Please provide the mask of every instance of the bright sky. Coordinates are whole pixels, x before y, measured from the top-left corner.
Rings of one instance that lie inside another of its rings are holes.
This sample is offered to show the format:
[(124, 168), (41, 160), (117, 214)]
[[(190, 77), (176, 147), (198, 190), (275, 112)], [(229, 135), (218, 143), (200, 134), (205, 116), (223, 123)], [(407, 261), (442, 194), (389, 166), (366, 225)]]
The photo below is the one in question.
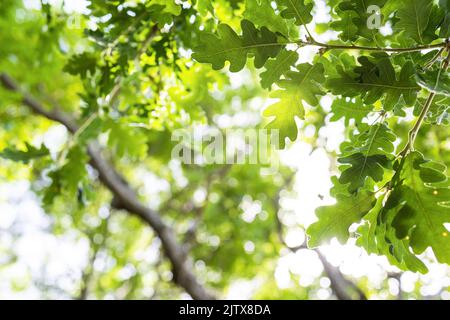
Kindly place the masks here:
[[(73, 12), (86, 13), (87, 11), (87, 6), (90, 2), (86, 0), (65, 0), (64, 3), (64, 7), (67, 12)], [(39, 9), (41, 0), (23, 0), (25, 6), (31, 9)], [(60, 6), (63, 2), (63, 0), (45, 0), (43, 1), (53, 5)]]

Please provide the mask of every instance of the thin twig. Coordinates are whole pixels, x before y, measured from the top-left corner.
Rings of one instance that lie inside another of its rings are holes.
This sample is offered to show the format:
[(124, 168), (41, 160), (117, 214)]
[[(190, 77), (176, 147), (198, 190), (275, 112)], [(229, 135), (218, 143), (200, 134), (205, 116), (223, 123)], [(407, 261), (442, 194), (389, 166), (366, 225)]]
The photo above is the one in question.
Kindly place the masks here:
[(397, 48), (377, 47), (361, 46), (355, 45), (333, 44), (328, 44), (315, 41), (298, 41), (297, 44), (301, 46), (308, 46), (306, 45), (316, 46), (320, 47), (326, 50), (353, 50), (370, 51), (381, 52), (402, 53), (415, 52), (432, 49), (443, 48), (447, 47), (447, 41), (442, 43), (412, 47), (404, 48)]
[[(436, 94), (435, 92), (430, 92), (427, 100), (416, 122), (413, 127), (409, 132), (408, 137), (408, 141), (404, 149), (400, 152), (399, 156), (403, 157), (407, 155), (409, 151), (413, 150), (414, 146), (415, 140), (422, 125), (431, 107)], [(443, 62), (443, 64), (438, 75), (438, 79), (436, 79), (436, 87), (437, 87), (439, 80), (441, 72), (446, 72), (450, 64), (450, 47), (447, 48), (448, 53), (447, 58)]]

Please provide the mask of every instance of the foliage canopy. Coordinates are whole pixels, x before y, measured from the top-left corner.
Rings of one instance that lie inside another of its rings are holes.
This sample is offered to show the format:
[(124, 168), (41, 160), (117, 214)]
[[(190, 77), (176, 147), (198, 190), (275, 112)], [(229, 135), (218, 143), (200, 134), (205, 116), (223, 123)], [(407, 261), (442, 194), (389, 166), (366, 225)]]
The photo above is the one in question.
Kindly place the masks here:
[[(42, 0), (41, 10), (24, 10), (20, 1), (2, 0), (0, 7), (0, 29), (10, 31), (0, 33), (0, 69), (2, 86), (0, 105), (0, 172), (3, 178), (27, 177), (41, 197), (45, 209), (53, 215), (56, 228), (64, 229), (69, 224), (87, 232), (94, 258), (99, 247), (106, 246), (117, 262), (117, 267), (131, 263), (137, 268), (150, 268), (132, 255), (135, 249), (132, 235), (148, 246), (159, 237), (158, 249), (166, 254), (168, 260), (150, 267), (173, 272), (174, 281), (195, 298), (211, 298), (194, 276), (206, 270), (203, 282), (220, 291), (238, 274), (244, 278), (263, 264), (273, 270), (273, 256), (280, 246), (277, 227), (279, 204), (275, 201), (293, 173), (285, 166), (272, 176), (262, 175), (263, 165), (226, 166), (212, 165), (198, 167), (171, 163), (171, 133), (176, 129), (198, 125), (220, 127), (216, 115), (232, 115), (257, 107), (256, 118), (262, 113), (265, 128), (280, 130), (280, 147), (290, 149), (306, 126), (313, 126), (315, 132), (308, 142), (315, 148), (324, 148), (319, 132), (337, 120), (345, 125), (345, 138), (336, 154), (336, 169), (331, 192), (337, 203), (316, 210), (317, 221), (306, 230), (309, 248), (315, 248), (335, 237), (343, 244), (351, 237), (369, 253), (386, 256), (390, 263), (403, 270), (426, 273), (427, 269), (420, 255), (428, 249), (432, 251), (438, 262), (450, 265), (450, 220), (449, 139), (450, 77), (448, 71), (450, 57), (450, 0), (414, 0), (328, 0), (325, 23), (315, 21), (319, 5), (310, 0), (140, 0), (89, 0), (88, 14), (72, 14), (72, 19), (63, 11)], [(52, 148), (34, 138), (47, 130), (56, 120), (72, 135), (60, 146)], [(133, 191), (147, 187), (138, 178), (148, 170), (155, 181), (165, 180), (170, 186), (156, 191), (159, 201), (153, 203), (147, 193)], [(111, 218), (99, 217), (97, 211), (106, 204), (111, 211), (130, 212), (152, 227), (152, 233), (135, 219), (117, 213)], [(258, 218), (247, 224), (240, 217), (242, 205), (262, 207)], [(369, 5), (376, 5), (381, 25), (373, 29), (367, 23), (374, 13), (368, 12)], [(122, 285), (113, 272), (102, 279), (113, 287)], [(146, 280), (138, 271), (134, 280), (137, 288), (143, 288)], [(231, 73), (238, 73), (244, 80), (240, 86), (230, 82)], [(266, 107), (254, 97), (270, 97), (274, 102)], [(257, 245), (250, 255), (243, 245), (248, 240)], [(120, 226), (105, 237), (110, 223)], [(243, 126), (249, 128), (261, 126), (250, 121)], [(187, 251), (191, 260), (204, 262), (190, 266)], [(136, 230), (127, 235), (119, 230)], [(70, 223), (64, 218), (70, 211)]]

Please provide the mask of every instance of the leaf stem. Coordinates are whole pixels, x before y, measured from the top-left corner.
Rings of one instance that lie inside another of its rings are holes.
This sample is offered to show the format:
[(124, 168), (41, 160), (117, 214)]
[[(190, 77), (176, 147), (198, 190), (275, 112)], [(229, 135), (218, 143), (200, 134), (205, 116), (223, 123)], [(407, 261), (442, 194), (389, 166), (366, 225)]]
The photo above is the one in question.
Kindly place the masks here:
[(298, 41), (297, 44), (303, 46), (311, 45), (320, 47), (326, 50), (360, 50), (380, 52), (390, 52), (401, 53), (416, 52), (429, 49), (445, 48), (449, 45), (447, 41), (440, 43), (429, 45), (418, 46), (414, 47), (402, 48), (397, 48), (375, 47), (363, 46), (351, 45), (329, 44), (323, 43), (313, 40), (311, 41)]
[[(408, 142), (405, 147), (398, 156), (404, 157), (409, 151), (414, 149), (414, 143), (421, 126), (422, 126), (424, 120), (429, 111), (433, 101), (437, 93), (430, 92), (429, 96), (413, 128), (409, 131), (408, 138)], [(447, 51), (448, 53), (446, 58), (443, 62), (443, 64), (437, 79), (436, 81), (436, 85), (438, 84), (441, 72), (446, 72), (450, 64), (450, 44), (447, 42)]]
[(445, 50), (444, 46), (443, 48), (441, 48), (435, 56), (425, 65), (424, 66), (425, 69), (427, 69), (431, 67), (439, 58)]

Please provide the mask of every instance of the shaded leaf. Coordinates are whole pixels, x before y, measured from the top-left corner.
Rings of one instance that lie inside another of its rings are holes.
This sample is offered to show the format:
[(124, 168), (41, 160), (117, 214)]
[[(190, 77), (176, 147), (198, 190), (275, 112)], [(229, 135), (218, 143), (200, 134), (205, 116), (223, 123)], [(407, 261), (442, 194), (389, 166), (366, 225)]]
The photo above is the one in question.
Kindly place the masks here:
[(450, 188), (445, 171), (445, 166), (438, 166), (424, 159), (423, 155), (416, 151), (407, 155), (401, 177), (402, 181), (399, 191), (405, 204), (393, 221), (397, 237), (401, 239), (409, 237), (410, 245), (416, 254), (422, 253), (426, 248), (431, 247), (438, 261), (442, 263), (450, 264), (450, 241), (449, 232), (443, 224), (450, 223)]
[(338, 159), (339, 163), (351, 165), (349, 167), (345, 167), (339, 179), (342, 184), (349, 184), (349, 193), (355, 192), (365, 184), (367, 178), (370, 177), (373, 181), (378, 182), (382, 180), (385, 172), (384, 168), (391, 168), (391, 154), (394, 150), (393, 142), (396, 140), (396, 136), (394, 135), (386, 124), (383, 123), (371, 126), (369, 130), (355, 137), (355, 141), (352, 146), (345, 149), (343, 155)]
[(402, 2), (402, 5), (398, 11), (397, 16), (399, 20), (396, 25), (397, 30), (404, 31), (406, 36), (410, 37), (419, 43), (425, 43), (424, 37), (424, 33), (427, 27), (433, 7), (433, 2), (428, 0), (409, 0), (411, 1)]
[(365, 56), (358, 58), (360, 66), (355, 67), (352, 73), (347, 71), (341, 66), (336, 67), (340, 77), (327, 80), (326, 85), (333, 94), (349, 97), (361, 96), (366, 104), (372, 104), (384, 97), (384, 110), (393, 110), (397, 104), (403, 101), (409, 106), (415, 103), (419, 88), (414, 80), (415, 70), (411, 61), (406, 62), (398, 76), (397, 76), (394, 68), (388, 56), (384, 55), (377, 55), (374, 60)]
[(25, 150), (15, 149), (11, 148), (7, 148), (0, 152), (0, 158), (11, 160), (17, 162), (21, 162), (25, 164), (29, 163), (31, 160), (41, 158), (49, 155), (49, 150), (42, 144), (39, 149), (27, 143), (25, 145)]
[(386, 199), (386, 194), (382, 194), (377, 200), (376, 204), (364, 218), (364, 222), (357, 230), (359, 236), (357, 240), (357, 244), (364, 248), (369, 253), (386, 256), (390, 263), (404, 270), (410, 270), (414, 272), (426, 273), (428, 270), (424, 263), (413, 254), (409, 248), (409, 241), (405, 239), (398, 239), (395, 234), (395, 230), (392, 226), (392, 221), (401, 206), (399, 205), (400, 199), (396, 199), (397, 194), (391, 194), (386, 204), (383, 207), (383, 203)]
[(373, 181), (378, 182), (383, 179), (384, 172), (384, 168), (389, 168), (390, 162), (387, 156), (383, 155), (378, 155), (367, 156), (361, 153), (356, 153), (349, 156), (339, 158), (338, 161), (342, 164), (349, 164), (351, 166), (343, 171), (339, 180), (343, 184), (349, 184), (349, 192), (351, 193), (355, 192), (364, 185), (367, 178), (370, 177)]
[(440, 31), (439, 36), (442, 38), (446, 38), (450, 37), (450, 0), (439, 0), (439, 4), (440, 6), (443, 10), (445, 14), (444, 20), (443, 21), (440, 27)]
[(69, 60), (65, 66), (63, 70), (73, 75), (80, 75), (82, 79), (86, 78), (89, 73), (94, 75), (97, 64), (97, 57), (93, 53), (84, 52), (84, 53), (72, 56)]
[(435, 69), (425, 72), (421, 72), (416, 74), (417, 82), (420, 86), (431, 92), (449, 97), (450, 97), (450, 77), (448, 73), (441, 71), (440, 73), (439, 69)]
[[(348, 0), (344, 1), (341, 1), (335, 9), (340, 19), (331, 23), (330, 26), (336, 30), (341, 32), (339, 36), (343, 41), (356, 41), (360, 36), (376, 43), (380, 34), (378, 28), (373, 29), (369, 29), (367, 25), (369, 20), (370, 16), (374, 14), (372, 11), (368, 12), (368, 8), (374, 5), (381, 9), (383, 8), (387, 1), (387, 0)], [(380, 21), (382, 24), (383, 16), (380, 16)]]
[(256, 57), (254, 62), (255, 68), (261, 68), (266, 62), (268, 58), (276, 56), (284, 44), (278, 43), (276, 34), (263, 27), (260, 30), (256, 29), (253, 23), (247, 20), (241, 20), (242, 36), (238, 36), (231, 27), (225, 24), (218, 25), (217, 35), (209, 33), (202, 34), (200, 38), (201, 45), (196, 48), (192, 57), (198, 61), (212, 64), (213, 69), (218, 70), (223, 68), (226, 61), (230, 61), (230, 72), (237, 72), (243, 69), (249, 55)]

